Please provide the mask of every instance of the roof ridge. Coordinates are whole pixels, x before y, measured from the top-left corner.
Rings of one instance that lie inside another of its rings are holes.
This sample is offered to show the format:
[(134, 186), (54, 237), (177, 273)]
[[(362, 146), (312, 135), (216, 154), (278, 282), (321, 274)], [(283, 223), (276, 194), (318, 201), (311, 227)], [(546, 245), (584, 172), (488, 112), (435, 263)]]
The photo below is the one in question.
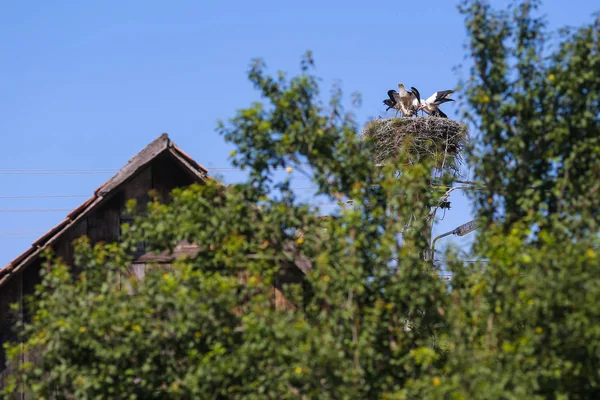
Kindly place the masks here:
[(0, 286), (2, 286), (12, 274), (20, 269), (39, 254), (43, 249), (52, 244), (69, 229), (71, 225), (80, 219), (101, 203), (106, 196), (146, 166), (159, 155), (166, 151), (181, 162), (183, 166), (193, 173), (198, 180), (210, 179), (207, 174), (208, 171), (174, 144), (167, 133), (163, 133), (134, 156), (112, 177), (94, 191), (92, 197), (84, 202), (67, 215), (65, 219), (40, 237), (24, 252), (7, 264), (4, 268), (0, 268)]
[(167, 133), (164, 133), (150, 143), (143, 149), (128, 160), (127, 164), (123, 167), (111, 178), (107, 181), (95, 191), (95, 195), (102, 196), (109, 192), (122, 183), (124, 179), (134, 174), (161, 153), (169, 148), (170, 139)]

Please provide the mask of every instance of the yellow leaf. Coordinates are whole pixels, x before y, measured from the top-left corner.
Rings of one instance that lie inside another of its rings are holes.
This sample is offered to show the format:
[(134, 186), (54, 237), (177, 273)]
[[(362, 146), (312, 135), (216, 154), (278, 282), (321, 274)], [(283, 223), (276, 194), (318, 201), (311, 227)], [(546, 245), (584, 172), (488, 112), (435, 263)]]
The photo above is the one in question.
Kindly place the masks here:
[(509, 342), (506, 342), (502, 344), (502, 349), (504, 352), (511, 353), (515, 352), (516, 348), (513, 344)]
[(287, 173), (291, 173), (292, 172), (292, 168), (291, 167), (287, 167), (286, 170)]
[(590, 258), (596, 257), (595, 256), (596, 254), (594, 250), (592, 249), (588, 249), (586, 252), (586, 256)]
[(80, 333), (85, 333), (87, 331), (87, 327), (83, 326), (82, 325), (79, 329)]
[(438, 377), (434, 377), (432, 381), (433, 385), (436, 387), (440, 385), (441, 381), (442, 380)]

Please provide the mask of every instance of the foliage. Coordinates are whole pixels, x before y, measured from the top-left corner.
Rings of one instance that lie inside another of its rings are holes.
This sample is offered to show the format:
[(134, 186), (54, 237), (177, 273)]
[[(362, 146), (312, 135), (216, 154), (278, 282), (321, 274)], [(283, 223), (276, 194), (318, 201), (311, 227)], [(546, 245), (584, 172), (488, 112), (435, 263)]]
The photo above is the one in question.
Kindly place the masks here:
[(539, 1), (516, 2), (506, 11), (494, 11), (486, 1), (466, 0), (461, 5), (470, 39), (470, 50), (474, 61), (470, 79), (462, 84), (468, 107), (464, 117), (482, 134), (470, 156), (475, 168), (476, 180), (483, 184), (473, 194), (481, 228), (472, 258), (489, 259), (488, 263), (467, 264), (451, 262), (453, 304), (448, 313), (448, 354), (436, 385), (430, 384), (435, 377), (422, 377), (417, 385), (405, 391), (410, 398), (503, 399), (588, 399), (600, 397), (600, 332), (598, 328), (599, 312), (594, 300), (600, 295), (600, 263), (598, 259), (598, 191), (600, 162), (597, 156), (600, 134), (600, 14), (589, 24), (560, 32), (558, 41), (547, 31), (545, 22), (538, 14)]
[[(422, 228), (432, 200), (427, 182), (432, 170), (425, 163), (403, 169), (397, 179), (398, 165), (377, 167), (372, 159), (372, 143), (359, 139), (352, 115), (343, 111), (340, 92), (336, 89), (328, 105), (321, 104), (316, 77), (310, 75), (311, 61), (309, 56), (303, 61), (301, 74), (288, 80), (283, 74), (268, 77), (261, 62), (253, 65), (248, 76), (266, 100), (238, 112), (231, 122), (218, 127), (226, 139), (238, 145), (232, 163), (249, 171), (247, 182), (227, 187), (215, 181), (174, 191), (171, 205), (151, 203), (145, 217), (137, 218), (120, 244), (92, 247), (84, 240), (80, 241), (75, 265), (82, 273), (74, 277), (67, 266), (56, 263), (37, 292), (34, 319), (25, 326), (25, 352), (39, 355), (40, 365), (24, 364), (20, 382), (37, 397), (133, 398), (371, 398), (400, 389), (409, 377), (432, 367), (439, 359), (440, 350), (435, 333), (441, 326), (447, 299), (446, 287), (433, 268), (419, 256), (428, 244)], [(299, 202), (285, 180), (277, 180), (276, 168), (299, 168), (309, 166), (319, 193), (333, 200), (350, 200), (354, 206), (324, 220), (319, 211)], [(145, 242), (158, 251), (175, 247), (181, 241), (194, 242), (201, 250), (196, 257), (179, 260), (170, 270), (156, 269), (147, 273), (143, 282), (126, 278), (128, 264), (138, 243)], [(273, 285), (278, 285), (296, 266), (298, 256), (311, 261), (304, 281), (281, 286), (294, 306), (284, 311), (273, 308)], [(11, 350), (14, 360), (22, 350), (18, 345)], [(404, 232), (401, 244), (397, 236)]]
[[(466, 97), (470, 108), (464, 115), (482, 133), (479, 151), (473, 157), (477, 176), (487, 188), (475, 198), (487, 223), (492, 223), (499, 216), (506, 220), (506, 227), (533, 213), (532, 222), (541, 226), (548, 224), (563, 223), (567, 229), (583, 233), (596, 230), (600, 198), (596, 195), (600, 182), (597, 178), (600, 170), (600, 159), (591, 156), (600, 149), (600, 121), (598, 113), (600, 109), (600, 18), (575, 30), (564, 29), (559, 33), (557, 45), (546, 28), (545, 20), (535, 14), (540, 1), (518, 2), (506, 12), (494, 12), (485, 1), (464, 1), (461, 8), (466, 17), (466, 22), (474, 64), (470, 80), (464, 83)], [(578, 223), (571, 220), (574, 215), (580, 216)]]
[[(490, 260), (486, 263), (462, 263), (451, 249), (446, 255), (453, 277), (449, 287), (438, 277), (436, 267), (421, 260), (428, 241), (427, 218), (438, 194), (429, 185), (436, 160), (408, 163), (412, 154), (400, 151), (399, 157), (380, 169), (373, 159), (376, 143), (359, 138), (353, 116), (342, 109), (342, 93), (335, 88), (329, 104), (322, 104), (310, 54), (303, 60), (298, 76), (268, 75), (262, 62), (254, 63), (248, 75), (264, 100), (238, 112), (231, 121), (219, 125), (219, 131), (237, 147), (232, 163), (249, 171), (247, 182), (226, 187), (214, 181), (174, 192), (171, 205), (150, 203), (147, 216), (137, 218), (119, 244), (91, 246), (85, 239), (79, 240), (75, 271), (55, 259), (36, 295), (31, 322), (24, 325), (26, 344), (9, 348), (14, 363), (24, 352), (38, 363), (25, 363), (8, 391), (25, 386), (35, 397), (156, 398), (318, 398), (580, 399), (599, 398), (600, 334), (596, 301), (600, 294), (600, 263), (598, 257), (598, 160), (600, 80), (600, 18), (575, 30), (561, 31), (559, 44), (552, 41), (542, 18), (537, 17), (538, 1), (521, 1), (505, 11), (495, 11), (484, 1), (464, 0), (459, 8), (465, 16), (473, 65), (470, 79), (462, 85), (467, 104), (464, 117), (481, 136), (469, 155), (481, 186), (473, 193), (480, 229), (471, 257)], [(142, 282), (125, 276), (137, 243), (146, 242), (155, 250), (171, 249), (182, 241), (195, 242), (201, 250), (197, 256), (178, 260), (170, 269), (151, 269)], [(334, 200), (351, 200), (353, 205), (329, 219), (297, 199), (276, 169), (307, 169), (320, 194)], [(274, 308), (273, 285), (281, 287), (293, 304), (284, 310)], [(302, 283), (282, 281), (299, 266), (299, 259), (310, 260)]]

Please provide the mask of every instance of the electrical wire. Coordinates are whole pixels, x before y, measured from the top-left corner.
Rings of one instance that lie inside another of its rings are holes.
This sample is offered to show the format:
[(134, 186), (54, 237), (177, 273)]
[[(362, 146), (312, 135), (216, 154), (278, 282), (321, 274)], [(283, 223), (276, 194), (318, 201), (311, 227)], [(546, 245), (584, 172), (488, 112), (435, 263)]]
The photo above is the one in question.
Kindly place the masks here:
[[(63, 198), (87, 198), (91, 195), (79, 194), (67, 194), (65, 195), (0, 195), (0, 199), (42, 199)], [(295, 188), (293, 187), (289, 189), (293, 190), (314, 190), (318, 187), (314, 186), (312, 187), (300, 187)]]
[[(87, 198), (91, 195), (79, 194), (64, 194), (66, 195), (59, 194), (55, 195), (49, 194), (44, 194), (40, 195), (0, 195), (0, 199), (41, 199), (64, 198)], [(308, 187), (291, 187), (290, 190), (297, 190), (301, 191), (310, 190), (317, 190), (319, 186), (312, 186)], [(449, 189), (453, 186), (435, 186), (435, 188), (444, 188)], [(470, 190), (479, 190), (479, 188), (473, 188)], [(460, 188), (464, 190), (466, 188)]]
[[(0, 170), (0, 175), (86, 175), (109, 174), (118, 172), (118, 169), (109, 169), (87, 170), (74, 169), (56, 170), (51, 170), (39, 169), (37, 170), (16, 169), (12, 170)], [(219, 168), (206, 168), (210, 172), (246, 172), (248, 169), (229, 167), (223, 167)], [(292, 172), (299, 170), (305, 171), (310, 169), (307, 164), (302, 164), (298, 166), (291, 166)], [(288, 167), (279, 167), (271, 169), (275, 171), (285, 171)]]
[(0, 236), (8, 236), (16, 234), (31, 234), (42, 233), (45, 231), (41, 229), (36, 229), (38, 230), (16, 230), (0, 232)]
[[(74, 169), (56, 170), (50, 170), (40, 169), (36, 170), (18, 169), (11, 170), (5, 169), (7, 170), (0, 170), (0, 175), (99, 175), (116, 173), (120, 170), (116, 169), (109, 169), (87, 170)], [(237, 168), (233, 167), (221, 167), (217, 168), (207, 168), (208, 172), (244, 172), (249, 170), (247, 169)], [(460, 180), (454, 182), (460, 184), (477, 186), (479, 190), (484, 186), (481, 183), (473, 181), (464, 181)], [(291, 167), (293, 171), (307, 171), (311, 170), (308, 164), (300, 164), (302, 165)], [(278, 167), (273, 169), (275, 171), (283, 171), (288, 168)]]
[[(70, 212), (74, 210), (71, 208), (32, 208), (28, 209), (0, 209), (0, 213), (17, 213), (38, 212)], [(316, 206), (342, 206), (343, 204), (339, 202), (310, 202), (305, 204)], [(303, 205), (300, 202), (299, 205)]]
[(78, 194), (75, 194), (71, 195), (13, 195), (15, 196), (6, 195), (0, 196), (0, 199), (39, 199), (62, 198), (82, 198), (91, 197), (88, 195)]
[(32, 209), (0, 209), (0, 213), (17, 213), (38, 212), (69, 212), (73, 211), (73, 208), (36, 208)]
[(119, 170), (0, 170), (0, 175), (94, 175), (115, 173)]

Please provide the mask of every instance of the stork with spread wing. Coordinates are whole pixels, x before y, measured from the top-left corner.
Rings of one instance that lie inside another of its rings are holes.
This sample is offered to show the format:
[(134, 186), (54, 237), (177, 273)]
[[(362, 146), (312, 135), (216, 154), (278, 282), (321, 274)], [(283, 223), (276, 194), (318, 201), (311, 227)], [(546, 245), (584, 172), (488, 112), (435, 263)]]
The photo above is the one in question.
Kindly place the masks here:
[(410, 91), (407, 91), (402, 83), (398, 83), (398, 91), (392, 90), (387, 91), (389, 99), (386, 99), (382, 102), (389, 107), (385, 110), (387, 111), (391, 108), (397, 110), (396, 117), (399, 111), (404, 116), (412, 116), (416, 115), (421, 104), (420, 95), (419, 91), (412, 86)]
[(428, 98), (421, 102), (419, 109), (427, 114), (432, 116), (436, 116), (444, 118), (448, 118), (446, 114), (442, 112), (439, 108), (440, 105), (447, 102), (456, 101), (449, 96), (455, 91), (453, 90), (441, 90), (443, 91), (438, 91), (433, 94)]

